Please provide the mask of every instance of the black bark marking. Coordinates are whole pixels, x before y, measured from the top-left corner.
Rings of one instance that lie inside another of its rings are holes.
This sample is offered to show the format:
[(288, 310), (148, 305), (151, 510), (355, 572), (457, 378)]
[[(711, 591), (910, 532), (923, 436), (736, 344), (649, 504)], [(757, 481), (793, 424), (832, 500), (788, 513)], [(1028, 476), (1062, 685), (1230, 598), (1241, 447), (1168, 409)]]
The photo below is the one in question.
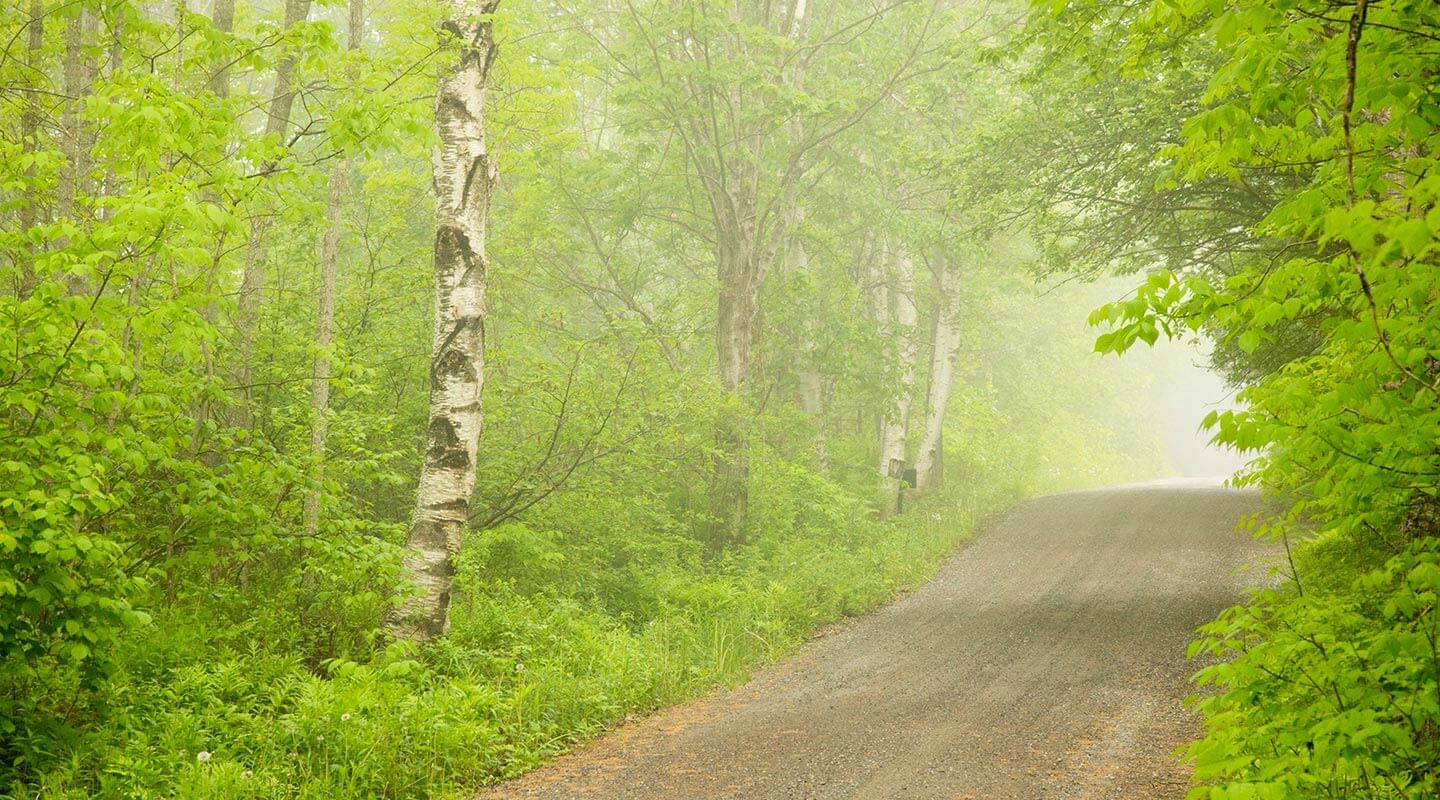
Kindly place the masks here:
[(467, 235), (455, 225), (445, 224), (437, 226), (434, 249), (434, 261), (437, 267), (445, 269), (447, 274), (454, 274), (456, 265), (464, 264), (468, 267), (473, 258), (473, 252)]
[(437, 228), (435, 240), (434, 260), (438, 270), (443, 268), (446, 275), (455, 275), (460, 267), (455, 285), (470, 285), (472, 275), (478, 268), (484, 276), (483, 261), (473, 248), (467, 235), (455, 225), (442, 225)]
[(480, 199), (488, 198), (489, 185), (489, 169), (487, 156), (483, 154), (473, 158), (467, 170), (462, 191), (462, 210), (468, 206), (474, 189), (474, 180), (476, 175), (483, 173), (486, 177), (486, 184), (483, 188), (485, 193)]
[(431, 420), (428, 433), (428, 445), (426, 455), (427, 464), (431, 467), (445, 469), (464, 469), (469, 467), (470, 459), (457, 434), (454, 425), (448, 420), (441, 418)]
[(414, 523), (409, 539), (412, 548), (436, 549), (444, 547), (446, 543), (446, 531), (444, 525), (435, 521), (423, 520)]
[(442, 378), (459, 379), (472, 383), (476, 380), (476, 372), (468, 357), (457, 349), (451, 349), (447, 348), (438, 355), (433, 363), (432, 372), (433, 378), (437, 381)]

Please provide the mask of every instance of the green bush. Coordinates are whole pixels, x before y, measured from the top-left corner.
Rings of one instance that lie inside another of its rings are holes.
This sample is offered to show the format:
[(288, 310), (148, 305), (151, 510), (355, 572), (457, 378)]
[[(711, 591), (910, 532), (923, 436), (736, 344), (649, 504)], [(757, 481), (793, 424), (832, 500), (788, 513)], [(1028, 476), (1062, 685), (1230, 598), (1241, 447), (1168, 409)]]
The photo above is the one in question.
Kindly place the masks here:
[[(1207, 627), (1194, 649), (1220, 660), (1200, 673), (1200, 682), (1221, 690), (1199, 702), (1207, 718), (1206, 737), (1189, 749), (1200, 783), (1223, 780), (1223, 787), (1196, 789), (1192, 798), (1279, 800), (1343, 797), (1419, 800), (1440, 796), (1440, 615), (1440, 544), (1428, 538), (1344, 586), (1326, 590), (1266, 590), (1247, 605), (1232, 608)], [(1326, 559), (1316, 559), (1313, 567), (1346, 569)]]

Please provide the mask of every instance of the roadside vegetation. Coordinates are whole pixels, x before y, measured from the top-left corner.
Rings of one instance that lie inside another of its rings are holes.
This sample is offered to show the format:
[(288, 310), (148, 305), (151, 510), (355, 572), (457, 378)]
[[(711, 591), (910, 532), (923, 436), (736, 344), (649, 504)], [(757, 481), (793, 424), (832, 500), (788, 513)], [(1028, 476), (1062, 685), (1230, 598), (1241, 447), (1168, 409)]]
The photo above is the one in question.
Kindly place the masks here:
[(1440, 93), (1440, 5), (1424, 0), (1389, 2), (1149, 2), (1121, 5), (1082, 1), (1061, 4), (1032, 23), (1036, 107), (1070, 116), (1058, 145), (1077, 156), (1047, 164), (1043, 151), (1031, 158), (1038, 207), (1066, 231), (1053, 240), (1057, 268), (1116, 266), (1146, 273), (1132, 297), (1097, 309), (1098, 350), (1118, 353), (1161, 336), (1203, 335), (1214, 343), (1214, 365), (1238, 387), (1243, 410), (1215, 413), (1208, 421), (1218, 440), (1254, 456), (1238, 483), (1263, 487), (1282, 501), (1284, 512), (1257, 520), (1258, 533), (1280, 540), (1290, 557), (1284, 582), (1207, 626), (1195, 648), (1218, 659), (1199, 675), (1207, 733), (1188, 751), (1196, 766), (1194, 798), (1433, 798), (1440, 794), (1440, 297)]

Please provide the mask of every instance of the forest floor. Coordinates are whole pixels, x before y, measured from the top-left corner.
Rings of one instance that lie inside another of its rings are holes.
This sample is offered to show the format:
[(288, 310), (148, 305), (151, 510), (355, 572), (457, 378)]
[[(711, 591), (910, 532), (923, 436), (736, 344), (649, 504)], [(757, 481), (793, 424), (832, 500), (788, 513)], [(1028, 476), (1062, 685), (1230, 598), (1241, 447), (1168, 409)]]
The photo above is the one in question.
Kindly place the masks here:
[(744, 686), (631, 722), (552, 764), (483, 793), (484, 800), (717, 800), (928, 799), (965, 800), (1180, 800), (1188, 779), (1173, 752), (1196, 735), (1199, 721), (1182, 705), (1197, 665), (1184, 654), (1194, 630), (1268, 578), (1265, 567), (1274, 552), (1234, 526), (1242, 516), (1261, 508), (1259, 495), (1195, 481), (1166, 481), (1121, 488), (1056, 495), (1025, 503), (999, 519), (948, 562), (934, 581), (876, 613), (833, 626), (788, 660), (765, 670)]

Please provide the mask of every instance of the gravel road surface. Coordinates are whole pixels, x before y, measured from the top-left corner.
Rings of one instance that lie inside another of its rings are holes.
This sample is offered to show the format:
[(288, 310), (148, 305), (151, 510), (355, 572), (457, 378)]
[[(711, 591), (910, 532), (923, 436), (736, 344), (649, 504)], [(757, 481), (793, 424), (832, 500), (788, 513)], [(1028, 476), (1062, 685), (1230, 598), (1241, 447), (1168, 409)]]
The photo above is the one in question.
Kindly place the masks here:
[(842, 798), (861, 800), (1181, 800), (1188, 776), (1172, 752), (1197, 734), (1198, 720), (1181, 705), (1196, 665), (1184, 656), (1194, 629), (1265, 579), (1265, 564), (1271, 551), (1235, 528), (1238, 519), (1262, 507), (1259, 496), (1191, 480), (1049, 496), (1024, 504), (999, 519), (949, 561), (934, 581), (876, 613), (835, 626), (783, 663), (763, 670), (747, 685), (629, 723), (555, 763), (482, 794), (487, 800), (826, 800)]

